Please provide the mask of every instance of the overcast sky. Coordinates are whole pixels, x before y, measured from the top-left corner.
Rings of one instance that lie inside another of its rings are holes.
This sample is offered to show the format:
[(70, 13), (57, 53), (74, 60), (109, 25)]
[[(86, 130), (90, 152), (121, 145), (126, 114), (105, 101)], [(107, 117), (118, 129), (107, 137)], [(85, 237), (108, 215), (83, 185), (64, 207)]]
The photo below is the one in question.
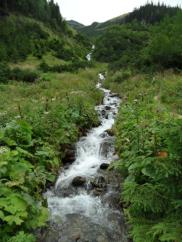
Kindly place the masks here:
[[(99, 22), (103, 22), (112, 18), (131, 11), (136, 7), (138, 7), (146, 3), (148, 1), (146, 0), (54, 0), (59, 3), (61, 12), (63, 16), (66, 20), (68, 20), (72, 19), (77, 21), (86, 25), (88, 25), (95, 21)], [(182, 0), (161, 0), (163, 2), (169, 5), (176, 6), (178, 3), (178, 5), (182, 5)], [(158, 2), (159, 0), (155, 0), (152, 2)]]

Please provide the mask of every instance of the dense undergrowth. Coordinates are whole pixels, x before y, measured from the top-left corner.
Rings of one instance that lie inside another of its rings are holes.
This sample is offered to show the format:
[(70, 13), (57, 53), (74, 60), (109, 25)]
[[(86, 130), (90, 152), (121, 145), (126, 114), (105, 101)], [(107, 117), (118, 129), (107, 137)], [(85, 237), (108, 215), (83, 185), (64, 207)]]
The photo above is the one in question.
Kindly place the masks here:
[[(97, 73), (97, 69), (89, 69), (75, 74), (63, 73), (65, 74), (52, 73), (42, 74), (46, 80), (40, 81), (35, 84), (30, 84), (22, 82), (16, 82), (0, 85), (1, 95), (1, 105), (0, 122), (1, 126), (0, 137), (0, 207), (1, 235), (4, 241), (26, 241), (30, 242), (35, 240), (31, 232), (39, 227), (45, 226), (48, 216), (48, 212), (45, 201), (43, 200), (42, 193), (47, 185), (52, 184), (61, 165), (61, 160), (64, 156), (64, 146), (74, 143), (82, 133), (94, 125), (98, 124), (98, 120), (94, 108), (95, 104), (100, 102), (102, 96), (95, 88), (95, 81)], [(11, 99), (7, 98), (11, 95)]]
[(182, 172), (182, 163), (181, 165), (182, 154), (181, 150), (182, 144), (182, 121), (181, 112), (182, 102), (180, 88), (182, 84), (182, 78), (180, 74), (175, 74), (171, 72), (166, 72), (162, 74), (150, 75), (139, 75), (132, 76), (131, 74), (124, 80), (122, 80), (122, 75), (115, 80), (112, 73), (106, 82), (106, 86), (120, 93), (123, 98), (123, 102), (120, 109), (115, 127), (116, 141), (116, 148), (120, 156), (120, 160), (115, 166), (121, 173), (124, 178), (123, 189), (121, 196), (123, 203), (124, 211), (128, 221), (130, 229), (130, 234), (134, 241), (139, 242), (182, 241), (182, 224), (181, 220), (182, 204), (181, 176)]

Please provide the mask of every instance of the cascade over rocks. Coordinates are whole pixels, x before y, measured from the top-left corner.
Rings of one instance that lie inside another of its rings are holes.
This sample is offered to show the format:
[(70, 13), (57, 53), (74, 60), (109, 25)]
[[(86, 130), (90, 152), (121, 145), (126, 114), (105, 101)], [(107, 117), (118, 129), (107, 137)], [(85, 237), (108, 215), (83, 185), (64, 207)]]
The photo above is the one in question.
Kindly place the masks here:
[(65, 145), (66, 154), (63, 158), (63, 164), (66, 164), (56, 183), (56, 190), (48, 196), (48, 203), (51, 214), (50, 227), (46, 232), (45, 237), (39, 242), (72, 242), (76, 241), (81, 242), (128, 242), (126, 230), (124, 223), (124, 217), (121, 210), (120, 197), (120, 185), (121, 181), (115, 171), (108, 169), (111, 162), (116, 159), (114, 147), (114, 135), (112, 128), (117, 111), (119, 106), (120, 100), (117, 94), (112, 94), (109, 90), (102, 88), (102, 80), (104, 80), (104, 76), (100, 74), (99, 82), (96, 87), (104, 92), (103, 104), (96, 107), (100, 120), (100, 125), (92, 129), (83, 137), (77, 142), (76, 146)]

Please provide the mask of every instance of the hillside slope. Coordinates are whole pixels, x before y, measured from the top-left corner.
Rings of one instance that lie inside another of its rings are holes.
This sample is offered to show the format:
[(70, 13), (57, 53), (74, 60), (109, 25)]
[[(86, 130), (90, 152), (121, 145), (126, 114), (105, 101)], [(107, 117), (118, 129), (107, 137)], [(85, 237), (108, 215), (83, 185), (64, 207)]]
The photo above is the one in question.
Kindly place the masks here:
[[(95, 22), (88, 26), (81, 26), (77, 24), (76, 25), (76, 29), (81, 33), (91, 38), (95, 38), (102, 35), (107, 29), (107, 28), (111, 27), (115, 25), (122, 25), (134, 22), (138, 22), (143, 24), (144, 25), (148, 25), (157, 23), (164, 19), (167, 15), (168, 16), (170, 17), (175, 15), (181, 9), (178, 7), (172, 7), (161, 4), (156, 5), (152, 3), (149, 3), (145, 5), (140, 7), (129, 13), (124, 14), (109, 20), (102, 23)], [(70, 23), (70, 25), (74, 28), (75, 28), (74, 24)]]
[(102, 34), (108, 27), (116, 24), (120, 24), (124, 22), (123, 21), (125, 17), (128, 14), (124, 14), (122, 15), (117, 17), (104, 22), (103, 23), (95, 22), (88, 26), (85, 26), (75, 21), (68, 21), (68, 24), (72, 27), (74, 28), (79, 32), (88, 37), (96, 37), (102, 35)]
[(77, 30), (78, 30), (85, 27), (86, 26), (76, 21), (72, 20), (68, 20), (67, 23), (72, 27)]

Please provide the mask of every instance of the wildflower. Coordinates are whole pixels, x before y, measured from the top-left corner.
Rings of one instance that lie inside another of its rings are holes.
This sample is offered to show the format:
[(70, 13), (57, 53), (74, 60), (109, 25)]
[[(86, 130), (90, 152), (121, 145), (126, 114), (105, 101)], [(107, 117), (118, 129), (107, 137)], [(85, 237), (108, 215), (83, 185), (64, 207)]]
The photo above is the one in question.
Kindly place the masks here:
[(6, 147), (0, 147), (0, 154), (2, 154), (8, 151), (9, 149)]

